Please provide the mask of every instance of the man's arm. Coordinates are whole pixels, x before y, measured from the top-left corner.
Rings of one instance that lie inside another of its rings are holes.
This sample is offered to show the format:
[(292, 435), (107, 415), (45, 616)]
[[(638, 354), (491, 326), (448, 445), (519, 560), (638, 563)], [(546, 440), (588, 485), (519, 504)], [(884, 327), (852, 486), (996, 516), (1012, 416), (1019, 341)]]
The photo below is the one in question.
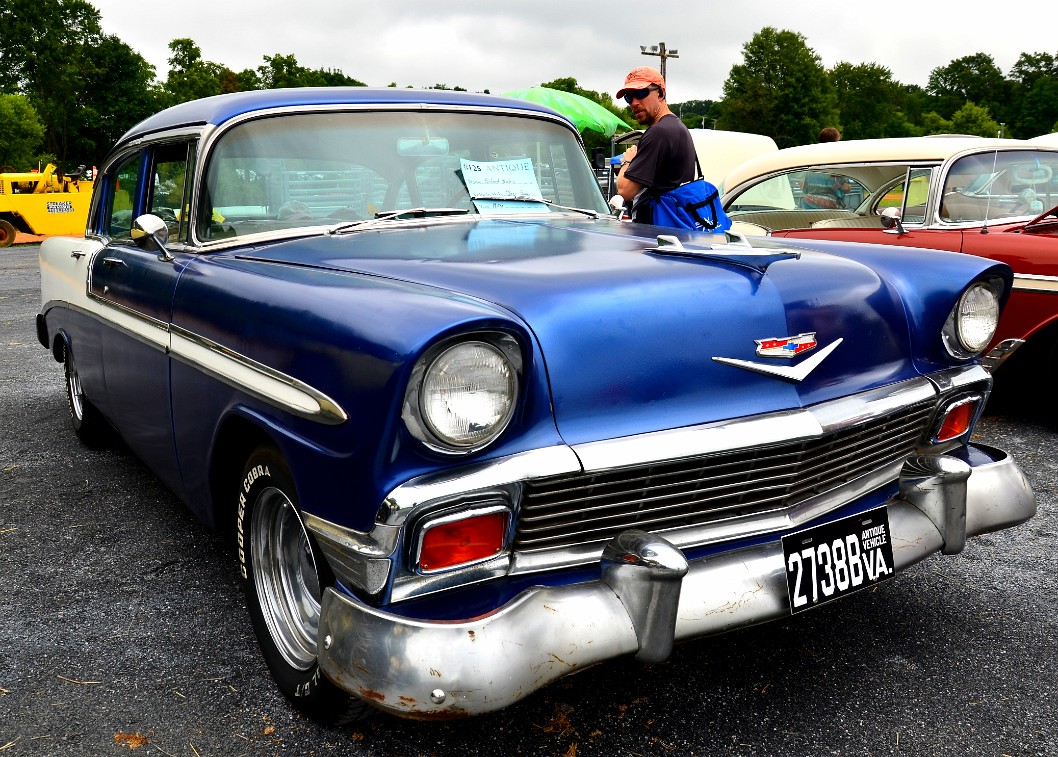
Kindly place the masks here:
[(626, 150), (622, 157), (622, 161), (620, 169), (617, 175), (616, 186), (618, 194), (627, 202), (631, 202), (639, 192), (643, 189), (643, 185), (625, 176), (629, 164), (635, 156), (638, 148), (634, 145)]

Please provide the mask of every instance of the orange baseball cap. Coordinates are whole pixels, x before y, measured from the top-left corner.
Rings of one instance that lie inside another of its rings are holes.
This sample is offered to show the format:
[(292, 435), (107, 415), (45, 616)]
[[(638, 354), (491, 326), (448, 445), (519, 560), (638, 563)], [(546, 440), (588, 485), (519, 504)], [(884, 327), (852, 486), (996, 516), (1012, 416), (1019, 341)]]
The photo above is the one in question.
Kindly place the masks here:
[(657, 69), (650, 67), (638, 67), (631, 70), (626, 76), (623, 88), (616, 93), (616, 98), (622, 98), (627, 91), (643, 89), (655, 84), (663, 90), (666, 88), (665, 80)]

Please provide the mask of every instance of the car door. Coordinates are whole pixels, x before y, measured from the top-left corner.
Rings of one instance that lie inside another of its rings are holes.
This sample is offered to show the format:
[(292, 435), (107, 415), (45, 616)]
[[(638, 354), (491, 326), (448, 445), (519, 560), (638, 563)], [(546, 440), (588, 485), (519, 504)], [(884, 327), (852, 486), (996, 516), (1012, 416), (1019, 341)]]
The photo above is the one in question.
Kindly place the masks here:
[[(172, 434), (169, 349), (172, 302), (177, 281), (190, 258), (183, 245), (186, 233), (186, 174), (193, 145), (183, 142), (155, 144), (124, 156), (108, 174), (104, 212), (101, 222), (108, 242), (92, 261), (90, 292), (106, 314), (100, 342), (110, 417), (129, 446), (170, 486), (178, 489), (179, 478)], [(142, 249), (133, 242), (131, 232), (134, 217), (150, 212), (165, 220), (170, 230), (169, 255)]]

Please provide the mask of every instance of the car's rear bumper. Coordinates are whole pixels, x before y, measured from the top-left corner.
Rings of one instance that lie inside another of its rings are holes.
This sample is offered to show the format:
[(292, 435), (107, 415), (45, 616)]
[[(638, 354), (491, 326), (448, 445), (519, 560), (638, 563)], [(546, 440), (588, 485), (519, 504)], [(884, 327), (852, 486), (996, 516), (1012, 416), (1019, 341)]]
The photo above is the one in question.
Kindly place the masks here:
[[(389, 713), (417, 718), (446, 718), (484, 713), (506, 707), (557, 678), (619, 655), (632, 654), (648, 662), (664, 659), (674, 641), (712, 635), (782, 617), (790, 613), (785, 565), (780, 540), (687, 562), (680, 551), (658, 536), (626, 531), (606, 548), (599, 580), (567, 586), (531, 588), (490, 614), (455, 622), (434, 622), (406, 618), (368, 606), (330, 588), (323, 596), (319, 657), (323, 670), (336, 684)], [(910, 566), (935, 552), (958, 553), (967, 537), (1007, 527), (1029, 520), (1036, 511), (1035, 497), (1019, 466), (1001, 450), (974, 446), (968, 464), (950, 457), (918, 458), (904, 466), (900, 495), (887, 502), (896, 570)]]

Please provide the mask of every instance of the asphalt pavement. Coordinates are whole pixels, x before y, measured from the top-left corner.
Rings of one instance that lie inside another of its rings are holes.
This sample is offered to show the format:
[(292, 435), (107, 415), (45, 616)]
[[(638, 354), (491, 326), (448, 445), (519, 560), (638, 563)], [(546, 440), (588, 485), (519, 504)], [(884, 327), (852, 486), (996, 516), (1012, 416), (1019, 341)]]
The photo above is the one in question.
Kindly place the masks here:
[(35, 246), (0, 249), (0, 756), (207, 755), (747, 755), (1007, 755), (1014, 757), (1058, 755), (1058, 541), (1056, 431), (1027, 410), (990, 414), (979, 427), (977, 440), (1012, 451), (1035, 486), (1040, 513), (1025, 525), (972, 540), (960, 556), (933, 556), (883, 585), (787, 620), (679, 646), (667, 662), (649, 667), (623, 659), (593, 668), (547, 687), (501, 713), (464, 721), (425, 723), (380, 716), (352, 727), (324, 728), (297, 715), (273, 686), (253, 638), (233, 549), (195, 519), (132, 454), (120, 448), (95, 451), (80, 445), (68, 424), (61, 368), (36, 341), (33, 319), (40, 305)]

